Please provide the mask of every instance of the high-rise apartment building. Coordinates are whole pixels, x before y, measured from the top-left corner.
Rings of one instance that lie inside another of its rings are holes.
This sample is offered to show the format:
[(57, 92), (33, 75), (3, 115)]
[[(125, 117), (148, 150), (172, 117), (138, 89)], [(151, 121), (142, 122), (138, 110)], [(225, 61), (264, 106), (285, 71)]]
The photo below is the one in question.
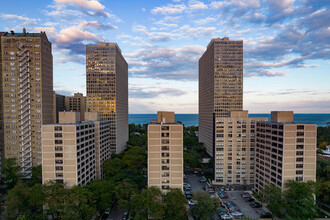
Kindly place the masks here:
[(158, 112), (157, 120), (153, 121), (148, 124), (148, 186), (156, 186), (166, 193), (171, 188), (178, 188), (183, 189), (183, 126), (180, 122), (176, 122), (174, 118), (174, 112)]
[(87, 46), (86, 51), (87, 97), (87, 112), (99, 112), (101, 115), (101, 120), (111, 120), (111, 151), (114, 153), (118, 153), (124, 150), (125, 147), (128, 140), (128, 65), (121, 53), (120, 49), (116, 43), (99, 43), (95, 46)]
[(255, 145), (256, 123), (259, 121), (267, 121), (267, 118), (259, 117), (248, 117), (248, 111), (231, 111), (229, 117), (215, 117), (215, 130), (214, 161), (215, 165), (214, 172), (214, 179), (213, 184), (218, 185), (243, 185), (252, 187), (254, 183), (255, 153)]
[(22, 173), (29, 177), (31, 176), (31, 170), (32, 166), (41, 164), (41, 124), (53, 123), (53, 72), (52, 49), (51, 44), (48, 40), (45, 32), (37, 33), (28, 33), (24, 28), (22, 33), (16, 33), (13, 31), (1, 35), (1, 70), (1, 105), (2, 109), (1, 120), (3, 129), (3, 156), (6, 158), (16, 158), (22, 168)]
[(208, 153), (213, 157), (214, 139), (214, 122), (216, 117), (230, 117), (230, 111), (242, 111), (243, 99), (243, 41), (233, 41), (226, 37), (222, 38), (213, 38), (199, 61), (199, 141), (205, 144)]
[(87, 112), (85, 116), (87, 121), (80, 121), (80, 112), (60, 112), (59, 120), (58, 124), (42, 125), (42, 179), (43, 183), (52, 180), (62, 183), (65, 183), (66, 187), (70, 188), (75, 185), (84, 185), (97, 178), (101, 178), (103, 162), (111, 156), (110, 151), (110, 121), (100, 121), (98, 113), (89, 113)]
[(84, 120), (84, 115), (86, 111), (86, 97), (81, 93), (74, 93), (74, 95), (72, 96), (66, 96), (65, 99), (65, 110), (68, 111), (76, 111), (80, 112), (81, 121), (82, 120)]
[(303, 181), (316, 180), (316, 147), (317, 127), (315, 124), (293, 123), (293, 112), (271, 112), (271, 122), (260, 121), (256, 124), (256, 158), (255, 189), (258, 193), (262, 188), (268, 184), (272, 184), (283, 189), (286, 181), (289, 180)]
[(53, 101), (54, 105), (53, 112), (53, 123), (58, 123), (59, 119), (59, 112), (65, 111), (65, 97), (64, 95), (56, 94), (54, 90), (53, 95)]

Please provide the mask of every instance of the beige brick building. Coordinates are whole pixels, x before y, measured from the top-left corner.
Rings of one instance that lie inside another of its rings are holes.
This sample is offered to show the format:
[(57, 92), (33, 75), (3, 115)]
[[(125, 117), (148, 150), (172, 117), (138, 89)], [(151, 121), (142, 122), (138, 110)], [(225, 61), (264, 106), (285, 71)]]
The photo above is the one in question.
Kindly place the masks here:
[(271, 122), (257, 122), (256, 130), (256, 159), (255, 188), (258, 193), (266, 184), (273, 184), (281, 188), (283, 188), (286, 181), (291, 180), (301, 181), (316, 180), (316, 148), (317, 126), (313, 124), (293, 123), (293, 112), (271, 112)]
[(95, 46), (86, 46), (86, 72), (87, 76), (86, 80), (87, 92), (87, 112), (99, 112), (101, 115), (101, 120), (111, 120), (111, 151), (114, 153), (119, 153), (124, 150), (128, 139), (128, 66), (122, 54), (120, 49), (116, 43), (99, 43)]
[(84, 116), (86, 111), (86, 97), (82, 95), (84, 94), (77, 92), (79, 93), (74, 93), (74, 95), (72, 96), (66, 96), (65, 99), (65, 111), (75, 111), (80, 112), (80, 116), (82, 121), (84, 120)]
[(215, 165), (214, 174), (214, 179), (213, 184), (218, 185), (249, 185), (252, 187), (254, 183), (255, 151), (255, 143), (256, 125), (257, 121), (267, 121), (267, 118), (257, 117), (248, 117), (248, 111), (231, 111), (229, 117), (215, 117), (215, 130), (214, 161)]
[(226, 37), (222, 38), (213, 38), (199, 61), (199, 141), (205, 144), (208, 153), (213, 157), (214, 140), (213, 142), (214, 132), (214, 121), (216, 117), (229, 117), (231, 111), (242, 111), (243, 99), (243, 41), (233, 41)]
[(1, 75), (0, 79), (1, 89), (1, 111), (0, 116), (2, 136), (1, 135), (3, 154), (4, 158), (16, 158), (22, 168), (22, 173), (29, 177), (31, 176), (31, 170), (32, 166), (41, 164), (41, 125), (53, 122), (53, 71), (52, 48), (45, 32), (37, 33), (28, 33), (24, 28), (22, 33), (11, 32), (2, 34), (1, 39), (1, 47), (0, 51), (1, 57), (0, 63), (1, 67), (0, 69)]
[(178, 188), (183, 189), (183, 126), (180, 122), (176, 122), (174, 118), (174, 112), (158, 112), (157, 120), (153, 121), (148, 124), (148, 186), (158, 186), (163, 192), (167, 192), (169, 188)]
[(75, 185), (84, 185), (97, 178), (102, 178), (102, 168), (103, 162), (111, 156), (110, 149), (110, 121), (100, 121), (98, 113), (86, 113), (85, 117), (87, 121), (80, 121), (80, 112), (60, 112), (58, 124), (42, 125), (42, 182), (44, 183), (50, 180), (55, 180), (56, 182), (65, 183), (66, 187), (70, 188)]

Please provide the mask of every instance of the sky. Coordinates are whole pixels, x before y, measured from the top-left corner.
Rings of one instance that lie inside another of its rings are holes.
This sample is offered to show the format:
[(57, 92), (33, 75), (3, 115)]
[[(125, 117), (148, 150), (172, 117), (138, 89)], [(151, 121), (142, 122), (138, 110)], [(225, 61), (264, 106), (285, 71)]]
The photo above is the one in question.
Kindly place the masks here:
[(155, 0), (13, 0), (2, 2), (0, 10), (0, 31), (10, 31), (21, 32), (24, 26), (28, 32), (45, 31), (53, 46), (54, 76), (54, 89), (58, 94), (71, 95), (75, 92), (86, 93), (85, 45), (94, 45), (100, 42), (117, 42), (129, 67), (129, 113), (155, 113), (160, 110), (173, 111), (177, 113), (198, 113), (198, 61), (212, 38), (225, 37), (235, 40), (244, 40), (244, 109), (252, 113), (268, 113), (275, 110), (283, 111), (288, 110), (297, 113), (330, 113), (330, 0)]

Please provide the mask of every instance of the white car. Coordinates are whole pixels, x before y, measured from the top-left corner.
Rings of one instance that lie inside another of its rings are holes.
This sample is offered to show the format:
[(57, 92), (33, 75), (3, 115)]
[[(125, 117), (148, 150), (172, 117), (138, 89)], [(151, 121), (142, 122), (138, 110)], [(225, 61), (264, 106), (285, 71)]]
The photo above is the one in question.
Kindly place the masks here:
[(195, 200), (190, 199), (189, 201), (188, 199), (188, 204), (192, 206), (196, 205), (197, 203), (197, 201)]
[(219, 217), (224, 220), (229, 220), (234, 218), (230, 215), (226, 214), (222, 215)]

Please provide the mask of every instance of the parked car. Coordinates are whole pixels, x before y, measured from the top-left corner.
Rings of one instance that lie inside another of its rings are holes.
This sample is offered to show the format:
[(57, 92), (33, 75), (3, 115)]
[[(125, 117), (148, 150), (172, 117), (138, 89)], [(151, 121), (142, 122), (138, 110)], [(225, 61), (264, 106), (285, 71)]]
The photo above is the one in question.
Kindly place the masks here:
[(220, 198), (224, 199), (229, 198), (227, 193), (220, 192), (219, 195)]
[(201, 178), (199, 181), (199, 182), (204, 183), (206, 183), (206, 179), (205, 178)]
[(269, 212), (264, 212), (266, 213), (262, 213), (260, 216), (260, 218), (272, 218), (272, 214)]
[(188, 199), (192, 199), (193, 198), (192, 194), (186, 194), (186, 198)]
[(210, 194), (210, 198), (216, 198), (216, 195), (214, 194)]
[(259, 203), (257, 202), (254, 202), (250, 203), (250, 206), (254, 208), (260, 208), (263, 206)]
[(252, 197), (251, 194), (247, 193), (243, 193), (240, 195), (244, 198), (251, 198)]
[(129, 215), (128, 216), (128, 211), (125, 211), (123, 215), (123, 220), (127, 220)]
[(192, 195), (192, 191), (185, 191), (185, 194), (188, 195), (188, 194)]
[(240, 212), (241, 211), (236, 210), (234, 211), (230, 214), (234, 217), (239, 217), (244, 215)]
[(223, 214), (219, 216), (222, 220), (229, 220), (234, 218), (230, 215), (231, 214), (226, 213)]
[(106, 209), (104, 213), (104, 214), (109, 215), (111, 212), (111, 208), (110, 207)]
[(192, 199), (189, 199), (188, 202), (189, 205), (192, 206), (196, 205), (197, 203), (197, 201)]
[(244, 198), (246, 202), (250, 202), (249, 203), (256, 201), (252, 198)]
[(206, 192), (213, 191), (213, 194), (215, 192), (213, 188), (211, 187), (205, 189)]

